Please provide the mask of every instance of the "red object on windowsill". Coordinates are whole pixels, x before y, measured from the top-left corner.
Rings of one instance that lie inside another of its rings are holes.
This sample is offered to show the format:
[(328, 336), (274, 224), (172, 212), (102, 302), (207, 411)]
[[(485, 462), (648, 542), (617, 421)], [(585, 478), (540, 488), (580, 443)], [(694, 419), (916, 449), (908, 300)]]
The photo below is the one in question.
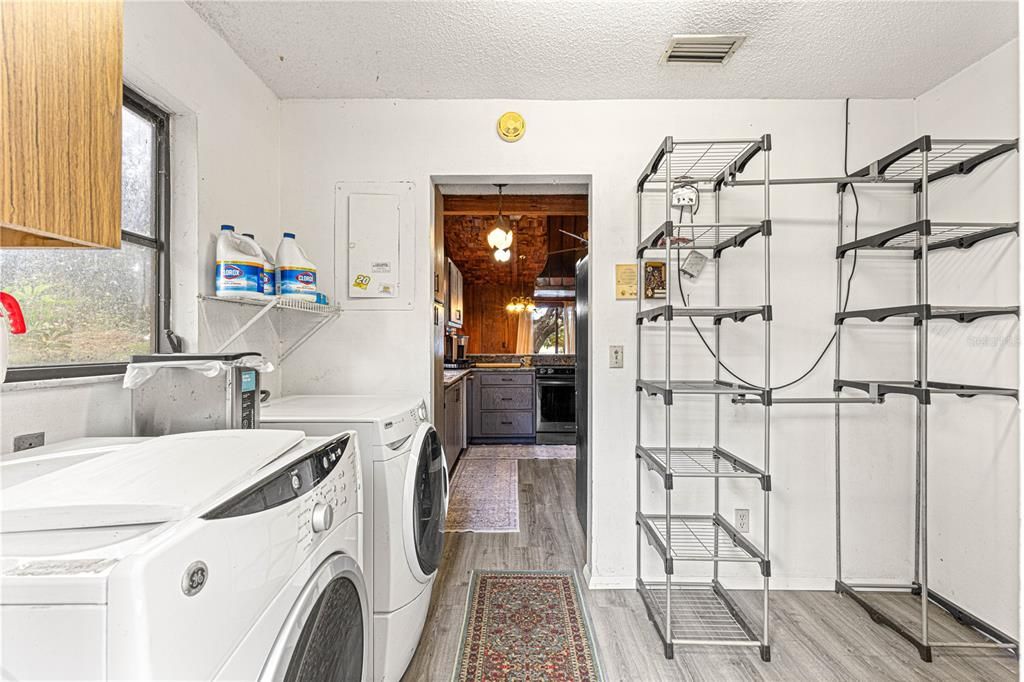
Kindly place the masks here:
[(0, 292), (0, 304), (3, 308), (9, 331), (13, 334), (24, 334), (27, 330), (21, 308), (16, 298), (5, 292)]

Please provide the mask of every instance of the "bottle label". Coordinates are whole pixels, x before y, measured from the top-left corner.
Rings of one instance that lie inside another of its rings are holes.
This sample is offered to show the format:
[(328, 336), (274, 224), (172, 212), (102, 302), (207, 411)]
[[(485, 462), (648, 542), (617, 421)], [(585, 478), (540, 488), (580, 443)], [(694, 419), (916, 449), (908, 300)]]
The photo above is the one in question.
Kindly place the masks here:
[(254, 292), (258, 293), (262, 291), (263, 279), (263, 264), (240, 261), (217, 261), (216, 268), (216, 289), (218, 293)]
[(262, 280), (263, 292), (268, 295), (275, 295), (277, 291), (275, 284), (275, 270), (264, 268), (262, 271)]
[(280, 295), (301, 294), (315, 294), (316, 290), (316, 270), (309, 268), (279, 267), (278, 272)]

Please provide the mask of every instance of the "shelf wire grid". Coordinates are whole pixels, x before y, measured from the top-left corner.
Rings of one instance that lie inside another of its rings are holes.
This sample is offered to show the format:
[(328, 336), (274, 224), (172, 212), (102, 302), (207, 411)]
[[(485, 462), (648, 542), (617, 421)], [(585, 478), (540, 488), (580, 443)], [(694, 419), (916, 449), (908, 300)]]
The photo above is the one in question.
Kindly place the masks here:
[[(684, 561), (696, 561), (761, 562), (762, 557), (753, 555), (735, 543), (711, 516), (673, 516), (671, 520), (671, 555), (673, 559)], [(660, 542), (664, 547), (668, 521), (665, 516), (651, 515), (644, 515), (659, 537)], [(717, 555), (715, 549), (716, 545), (717, 536)]]
[(724, 477), (761, 478), (764, 474), (750, 465), (749, 469), (735, 464), (731, 461), (718, 455), (715, 448), (673, 448), (669, 450), (667, 461), (664, 447), (649, 447), (644, 449), (660, 464), (663, 469), (669, 468), (674, 475), (686, 477)]
[[(699, 641), (720, 642), (729, 642), (737, 644), (758, 644), (757, 640), (752, 639), (713, 587), (693, 585), (674, 585), (671, 589), (671, 629), (673, 642)], [(664, 583), (643, 583), (643, 590), (658, 618), (658, 623), (664, 622), (667, 592)]]
[(923, 159), (922, 155), (927, 152), (929, 175), (939, 173), (991, 150), (1003, 142), (983, 140), (932, 140), (932, 148), (930, 152), (914, 151), (895, 161), (886, 168), (883, 175), (886, 180), (908, 179), (915, 180), (921, 178)]
[[(932, 222), (931, 223), (931, 233), (929, 237), (929, 249), (940, 247), (944, 243), (972, 237), (986, 231), (1001, 229), (1014, 229), (1019, 224), (1011, 222), (1004, 223), (990, 222)], [(900, 250), (915, 250), (921, 247), (921, 235), (915, 231), (891, 239), (883, 246), (878, 248)]]
[[(673, 224), (671, 230), (672, 234), (671, 249), (713, 249), (751, 230), (760, 230), (762, 226), (758, 224), (683, 224)], [(646, 249), (657, 251), (664, 251), (667, 239), (663, 236)]]
[[(738, 160), (745, 156), (750, 149), (758, 145), (761, 141), (739, 141), (720, 141), (698, 142), (674, 141), (672, 151), (665, 156), (671, 158), (672, 178), (673, 184), (700, 183), (712, 182)], [(665, 159), (663, 158), (654, 171), (646, 180), (647, 184), (665, 185), (666, 181)]]

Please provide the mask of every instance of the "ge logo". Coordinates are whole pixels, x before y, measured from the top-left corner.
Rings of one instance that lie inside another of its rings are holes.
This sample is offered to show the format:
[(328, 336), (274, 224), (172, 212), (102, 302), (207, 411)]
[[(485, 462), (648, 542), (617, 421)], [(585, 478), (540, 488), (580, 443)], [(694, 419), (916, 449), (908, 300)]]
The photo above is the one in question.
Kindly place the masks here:
[(208, 578), (208, 567), (203, 561), (196, 561), (189, 565), (183, 576), (182, 583), (182, 591), (187, 596), (193, 596), (202, 590)]

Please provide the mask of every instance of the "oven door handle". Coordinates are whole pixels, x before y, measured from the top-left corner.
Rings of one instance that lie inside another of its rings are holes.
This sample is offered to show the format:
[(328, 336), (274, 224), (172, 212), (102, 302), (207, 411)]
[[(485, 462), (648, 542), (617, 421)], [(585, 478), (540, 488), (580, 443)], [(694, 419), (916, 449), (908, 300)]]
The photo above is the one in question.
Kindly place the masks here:
[(538, 379), (537, 382), (538, 386), (575, 386), (575, 380), (551, 379)]

